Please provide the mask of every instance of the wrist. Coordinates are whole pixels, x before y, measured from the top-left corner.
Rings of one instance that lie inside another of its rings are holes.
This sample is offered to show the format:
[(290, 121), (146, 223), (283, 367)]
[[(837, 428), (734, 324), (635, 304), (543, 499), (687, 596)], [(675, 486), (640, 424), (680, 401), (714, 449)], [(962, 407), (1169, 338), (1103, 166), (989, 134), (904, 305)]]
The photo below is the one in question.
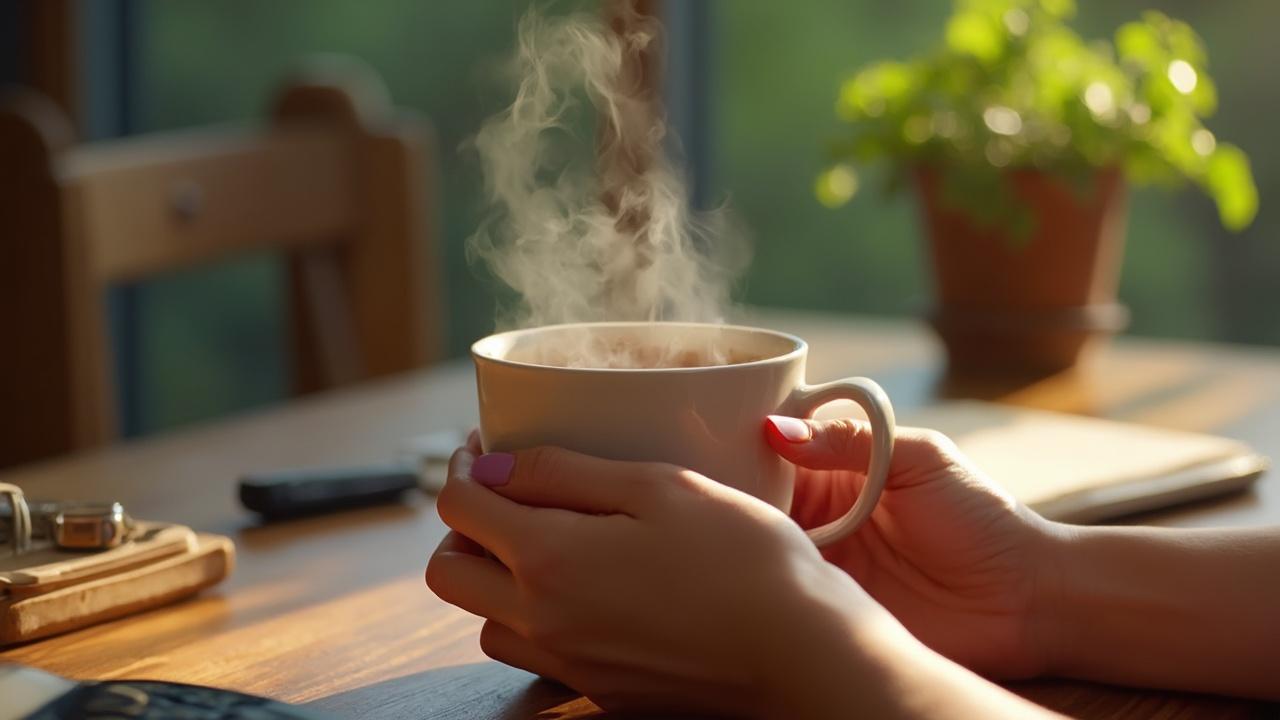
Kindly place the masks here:
[(790, 646), (775, 654), (775, 672), (770, 678), (771, 695), (758, 706), (757, 716), (764, 718), (787, 717), (802, 720), (838, 717), (870, 717), (894, 719), (987, 717), (1036, 718), (1054, 715), (985, 680), (926, 647), (846, 575), (839, 573), (849, 587), (842, 612), (822, 618), (821, 614), (806, 617), (817, 619), (792, 635)]
[(890, 613), (877, 603), (844, 572), (828, 564), (818, 578), (810, 578), (804, 595), (810, 601), (792, 616), (798, 619), (787, 628), (782, 644), (768, 652), (770, 662), (760, 685), (767, 695), (760, 707), (760, 717), (825, 718), (843, 714), (876, 717), (900, 717), (896, 703), (906, 695), (900, 687), (910, 675), (903, 658), (915, 647), (928, 652)]
[(1072, 561), (1082, 534), (1088, 528), (1059, 522), (1043, 521), (1036, 543), (1035, 559), (1036, 577), (1032, 603), (1028, 615), (1028, 632), (1034, 652), (1036, 675), (1054, 674), (1062, 665), (1072, 633), (1070, 615), (1067, 611), (1069, 589), (1077, 583)]
[(841, 632), (829, 635), (826, 642), (796, 649), (790, 655), (793, 682), (758, 714), (763, 718), (787, 717), (802, 720), (823, 720), (834, 717), (869, 717), (900, 720), (985, 717), (994, 718), (1038, 718), (1052, 715), (947, 659), (922, 644), (881, 607), (876, 611), (864, 613)]

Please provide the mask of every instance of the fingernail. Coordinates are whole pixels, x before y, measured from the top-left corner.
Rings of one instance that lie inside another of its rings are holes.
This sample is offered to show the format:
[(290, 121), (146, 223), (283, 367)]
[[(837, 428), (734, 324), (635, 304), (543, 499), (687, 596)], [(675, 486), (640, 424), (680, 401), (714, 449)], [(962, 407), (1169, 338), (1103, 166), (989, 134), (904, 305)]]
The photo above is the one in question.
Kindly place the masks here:
[(497, 452), (482, 455), (473, 462), (470, 475), (476, 482), (489, 487), (495, 487), (505, 485), (508, 481), (515, 462), (514, 454)]
[(787, 441), (794, 443), (807, 442), (813, 438), (809, 425), (803, 421), (795, 418), (785, 416), (769, 415), (767, 421), (777, 434)]

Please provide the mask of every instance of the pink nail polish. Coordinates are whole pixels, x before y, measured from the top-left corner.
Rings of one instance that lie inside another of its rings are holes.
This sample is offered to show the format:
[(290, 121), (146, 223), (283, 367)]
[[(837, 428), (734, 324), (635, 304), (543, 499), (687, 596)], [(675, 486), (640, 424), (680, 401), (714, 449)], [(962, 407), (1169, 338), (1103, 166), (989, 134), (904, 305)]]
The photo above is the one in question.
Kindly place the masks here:
[(784, 440), (793, 443), (807, 442), (813, 438), (809, 425), (803, 421), (795, 418), (784, 416), (771, 415), (767, 417), (767, 421), (775, 433)]
[(489, 487), (495, 487), (504, 485), (508, 482), (515, 463), (515, 455), (508, 453), (497, 452), (485, 454), (476, 459), (472, 466), (470, 475), (476, 482)]

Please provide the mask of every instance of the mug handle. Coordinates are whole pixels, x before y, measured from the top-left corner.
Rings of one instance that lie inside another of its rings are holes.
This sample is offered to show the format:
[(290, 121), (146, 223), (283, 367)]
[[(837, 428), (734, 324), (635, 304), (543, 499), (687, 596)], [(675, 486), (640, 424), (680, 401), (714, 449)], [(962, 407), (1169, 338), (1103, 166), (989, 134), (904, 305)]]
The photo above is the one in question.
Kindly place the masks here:
[(795, 417), (810, 418), (818, 408), (834, 400), (845, 399), (854, 401), (865, 411), (872, 429), (872, 445), (866, 473), (866, 481), (852, 507), (841, 517), (827, 524), (807, 530), (807, 534), (817, 546), (823, 546), (849, 535), (870, 516), (886, 484), (894, 444), (895, 420), (892, 406), (887, 395), (879, 385), (868, 378), (854, 377), (816, 385), (802, 385), (794, 390), (780, 411)]

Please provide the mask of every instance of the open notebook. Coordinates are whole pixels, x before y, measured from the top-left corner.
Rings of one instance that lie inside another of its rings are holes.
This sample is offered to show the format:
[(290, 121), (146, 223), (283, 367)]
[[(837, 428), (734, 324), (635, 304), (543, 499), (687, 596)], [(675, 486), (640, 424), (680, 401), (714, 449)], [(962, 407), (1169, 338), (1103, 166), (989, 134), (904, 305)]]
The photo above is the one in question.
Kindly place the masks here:
[[(935, 428), (950, 436), (975, 463), (1025, 503), (1048, 518), (1074, 522), (1092, 522), (1242, 489), (1258, 478), (1266, 469), (1269, 461), (1241, 442), (1216, 436), (1163, 429), (1108, 420), (971, 401), (948, 402), (908, 413), (898, 419), (901, 424)], [(825, 407), (819, 417), (847, 415), (847, 408)]]

